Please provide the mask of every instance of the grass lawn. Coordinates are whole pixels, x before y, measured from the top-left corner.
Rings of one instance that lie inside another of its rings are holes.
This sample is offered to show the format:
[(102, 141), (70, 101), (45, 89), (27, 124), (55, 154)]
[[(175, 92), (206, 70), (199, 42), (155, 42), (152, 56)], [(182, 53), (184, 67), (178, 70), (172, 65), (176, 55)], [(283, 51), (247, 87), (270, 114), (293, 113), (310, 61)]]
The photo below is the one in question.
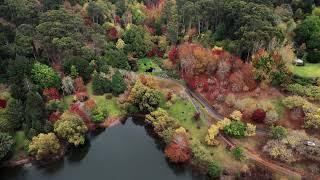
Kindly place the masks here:
[(149, 70), (153, 70), (153, 72), (149, 72), (152, 73), (150, 74), (157, 75), (162, 73), (162, 69), (155, 63), (153, 59), (145, 58), (141, 59), (139, 59), (138, 62), (138, 71), (142, 73), (150, 73), (147, 71)]
[(315, 77), (320, 77), (320, 63), (316, 64), (312, 64), (308, 63), (304, 66), (295, 66), (294, 69), (294, 74), (298, 75), (302, 77), (312, 78)]
[(26, 144), (25, 145), (26, 141), (25, 140), (27, 139), (24, 131), (17, 131), (14, 136), (15, 142), (15, 144), (13, 150), (13, 159), (17, 159), (21, 153), (22, 151), (24, 154), (24, 148)]

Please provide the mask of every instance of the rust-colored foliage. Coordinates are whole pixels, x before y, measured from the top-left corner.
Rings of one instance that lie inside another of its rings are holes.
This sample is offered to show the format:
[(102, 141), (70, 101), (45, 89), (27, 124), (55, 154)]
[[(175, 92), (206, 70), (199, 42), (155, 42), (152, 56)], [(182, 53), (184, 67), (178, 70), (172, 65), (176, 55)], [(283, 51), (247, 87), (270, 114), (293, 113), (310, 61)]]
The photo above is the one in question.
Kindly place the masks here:
[(170, 61), (174, 63), (176, 63), (176, 61), (178, 58), (178, 51), (177, 47), (172, 47), (169, 52), (168, 55)]
[(72, 104), (69, 109), (69, 111), (73, 113), (78, 114), (85, 123), (86, 123), (87, 127), (91, 126), (89, 125), (92, 124), (91, 121), (90, 117), (87, 112), (83, 109), (80, 103), (74, 103), (76, 104)]
[(182, 147), (179, 145), (173, 142), (168, 145), (165, 150), (165, 155), (168, 157), (171, 162), (178, 163), (183, 163), (187, 162), (190, 158), (190, 152), (188, 148)]
[(74, 80), (74, 84), (76, 92), (86, 92), (87, 90), (86, 85), (85, 87), (84, 82), (82, 78), (83, 77), (78, 77)]
[(87, 92), (76, 92), (76, 96), (79, 101), (83, 102), (87, 100), (89, 96)]
[(110, 40), (117, 40), (119, 38), (119, 34), (116, 28), (114, 27), (110, 28), (107, 32), (107, 35)]
[(52, 87), (53, 88), (47, 88), (43, 90), (43, 94), (45, 97), (47, 101), (59, 99), (61, 98), (59, 93), (57, 89)]
[(266, 112), (262, 109), (258, 109), (256, 110), (255, 110), (251, 117), (251, 121), (252, 120), (255, 122), (260, 123), (264, 123), (266, 116)]
[(59, 118), (60, 120), (60, 118), (62, 114), (61, 112), (54, 112), (52, 113), (51, 113), (48, 119), (49, 121), (53, 123), (57, 121)]
[(92, 110), (96, 107), (96, 103), (94, 99), (89, 99), (89, 100), (85, 102), (85, 105), (86, 109), (91, 110)]

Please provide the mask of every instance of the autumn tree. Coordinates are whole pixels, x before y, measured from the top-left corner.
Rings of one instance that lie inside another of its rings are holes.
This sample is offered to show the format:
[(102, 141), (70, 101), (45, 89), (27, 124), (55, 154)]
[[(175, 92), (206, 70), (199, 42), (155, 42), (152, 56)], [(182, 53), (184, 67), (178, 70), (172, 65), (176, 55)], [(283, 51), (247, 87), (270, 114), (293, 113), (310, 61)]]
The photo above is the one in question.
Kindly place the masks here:
[(53, 156), (58, 155), (61, 150), (61, 146), (59, 141), (55, 134), (54, 133), (42, 134), (42, 133), (37, 136), (33, 137), (31, 142), (29, 145), (28, 152), (38, 160), (48, 159)]
[(79, 116), (71, 113), (69, 112), (65, 112), (61, 117), (61, 119), (57, 121), (54, 125), (54, 132), (58, 134), (57, 135), (64, 139), (71, 144), (75, 145), (76, 146), (83, 144), (84, 144), (85, 140), (85, 134), (87, 131), (88, 130), (86, 126)]

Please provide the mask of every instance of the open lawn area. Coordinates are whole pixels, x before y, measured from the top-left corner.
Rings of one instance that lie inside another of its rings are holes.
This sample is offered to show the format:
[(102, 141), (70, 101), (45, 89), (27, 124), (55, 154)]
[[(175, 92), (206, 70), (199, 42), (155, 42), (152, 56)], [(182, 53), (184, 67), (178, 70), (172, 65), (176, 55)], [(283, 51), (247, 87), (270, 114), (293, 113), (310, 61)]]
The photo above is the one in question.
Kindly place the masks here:
[(294, 74), (298, 75), (302, 77), (310, 77), (308, 78), (316, 77), (320, 77), (320, 63), (316, 64), (312, 64), (308, 63), (304, 66), (295, 66), (294, 69)]

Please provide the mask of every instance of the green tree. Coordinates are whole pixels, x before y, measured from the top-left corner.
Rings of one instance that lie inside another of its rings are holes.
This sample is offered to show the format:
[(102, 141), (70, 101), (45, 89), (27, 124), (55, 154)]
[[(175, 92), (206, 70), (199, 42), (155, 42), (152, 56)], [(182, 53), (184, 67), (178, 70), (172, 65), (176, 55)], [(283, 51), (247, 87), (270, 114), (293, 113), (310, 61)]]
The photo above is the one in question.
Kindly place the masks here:
[(150, 38), (149, 38), (147, 33), (145, 31), (142, 26), (131, 25), (127, 27), (127, 28), (123, 35), (123, 41), (124, 41), (126, 45), (124, 48), (124, 50), (128, 53), (130, 53), (137, 57), (143, 57), (147, 54), (146, 53), (150, 51), (152, 47), (152, 43)]
[(31, 71), (31, 78), (36, 85), (40, 85), (38, 86), (43, 89), (52, 87), (59, 88), (60, 88), (61, 80), (59, 75), (50, 67), (44, 64), (43, 64), (36, 62), (33, 66), (32, 70)]
[(0, 160), (1, 160), (12, 150), (14, 143), (15, 143), (13, 138), (8, 134), (0, 132)]
[(20, 100), (12, 98), (8, 101), (7, 111), (6, 109), (6, 111), (7, 117), (10, 122), (11, 123), (13, 128), (16, 129), (20, 128), (22, 124), (24, 121), (24, 108), (23, 104)]
[(240, 160), (242, 160), (244, 157), (244, 150), (240, 147), (236, 147), (236, 148), (232, 150), (232, 153), (235, 159)]
[(221, 175), (222, 169), (220, 165), (219, 166), (218, 162), (214, 161), (210, 161), (212, 162), (209, 162), (208, 168), (208, 172), (209, 176), (215, 178), (220, 176)]
[(91, 115), (92, 119), (92, 121), (96, 123), (100, 123), (104, 121), (108, 116), (108, 110), (105, 105), (99, 105), (92, 111)]
[(114, 75), (112, 77), (111, 85), (113, 93), (117, 95), (118, 95), (124, 92), (127, 88), (126, 84), (122, 75), (119, 71), (116, 71)]
[(88, 61), (83, 58), (75, 56), (67, 58), (64, 61), (63, 66), (66, 73), (71, 74), (72, 67), (75, 67), (77, 71), (78, 74), (86, 81), (88, 81), (90, 78), (93, 71), (92, 67), (90, 66), (89, 61)]
[(63, 0), (44, 0), (42, 1), (44, 10), (50, 10), (57, 9), (61, 6), (59, 5), (62, 5)]
[(112, 88), (113, 88), (111, 82), (105, 76), (105, 74), (101, 73), (96, 73), (93, 75), (92, 88), (94, 93), (98, 95), (101, 95), (106, 93), (110, 93)]
[(124, 50), (109, 50), (104, 57), (104, 58), (108, 63), (111, 66), (115, 68), (124, 69), (129, 70), (130, 68), (128, 61), (128, 57), (127, 56), (123, 51)]
[(244, 137), (245, 136), (246, 128), (245, 124), (243, 122), (239, 121), (231, 121), (231, 123), (229, 125), (225, 126), (223, 130), (224, 130), (225, 133), (229, 135), (237, 138), (242, 137)]
[(53, 156), (58, 155), (61, 150), (61, 146), (58, 139), (54, 133), (42, 134), (42, 133), (32, 138), (32, 142), (29, 145), (28, 151), (31, 155), (36, 157), (37, 161), (38, 160), (48, 159)]
[(280, 126), (274, 126), (276, 127), (271, 127), (271, 134), (273, 139), (278, 139), (280, 140), (286, 137), (287, 135), (287, 131), (284, 127)]
[[(34, 91), (29, 91), (27, 94), (27, 96), (25, 104), (25, 121), (27, 130), (31, 130), (36, 134), (44, 131), (45, 120), (44, 115), (45, 115), (44, 102), (41, 96), (38, 92)], [(35, 134), (34, 133), (31, 133), (31, 136)]]
[(78, 115), (73, 114), (70, 112), (65, 112), (61, 117), (61, 119), (57, 121), (54, 125), (54, 132), (60, 137), (64, 139), (71, 144), (75, 145), (76, 146), (84, 144), (85, 140), (85, 134), (88, 130), (85, 124)]

